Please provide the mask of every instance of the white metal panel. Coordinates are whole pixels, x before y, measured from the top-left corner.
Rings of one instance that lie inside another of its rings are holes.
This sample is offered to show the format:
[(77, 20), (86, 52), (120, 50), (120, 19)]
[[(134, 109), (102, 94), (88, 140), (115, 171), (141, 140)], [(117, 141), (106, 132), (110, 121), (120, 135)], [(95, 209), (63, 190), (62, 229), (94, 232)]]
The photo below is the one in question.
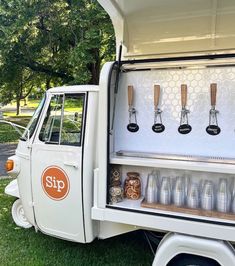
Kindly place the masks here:
[(105, 239), (122, 234), (136, 230), (138, 230), (138, 228), (134, 226), (121, 223), (104, 222), (100, 221), (99, 224), (99, 233), (98, 238), (101, 239)]
[(47, 91), (49, 93), (70, 93), (87, 92), (95, 92), (99, 91), (99, 86), (95, 85), (73, 85), (69, 86), (65, 86), (57, 87), (52, 88)]
[(113, 63), (106, 63), (103, 67), (101, 72), (100, 79), (100, 83), (99, 87), (100, 87), (99, 97), (98, 114), (99, 112), (98, 123), (98, 143), (97, 141), (98, 149), (98, 156), (99, 174), (102, 178), (99, 179), (98, 186), (98, 194), (97, 205), (100, 207), (105, 208), (106, 203), (107, 187), (107, 160), (108, 156), (107, 151), (107, 140), (108, 134), (107, 129), (108, 119), (107, 115), (108, 101), (108, 92), (107, 94), (108, 86), (108, 79), (110, 71), (112, 67)]
[(17, 184), (17, 179), (14, 179), (6, 186), (4, 191), (6, 195), (7, 194), (18, 198), (20, 198), (19, 191), (18, 182)]
[(197, 53), (228, 52), (235, 49), (235, 2), (232, 0), (147, 0), (112, 0), (108, 1), (104, 0), (98, 0), (99, 2), (109, 14), (113, 22), (118, 45), (122, 40), (126, 48), (123, 52), (124, 57), (128, 58), (141, 56), (146, 58), (158, 55), (163, 55), (189, 53)]
[(97, 111), (98, 107), (98, 92), (94, 91), (90, 91), (88, 95), (88, 100), (86, 117), (85, 136), (83, 150), (84, 150), (83, 155), (83, 184), (82, 182), (83, 190), (83, 200), (84, 208), (83, 206), (84, 214), (84, 227), (86, 242), (90, 242), (96, 237), (97, 233), (97, 222), (91, 219), (91, 209), (92, 207), (94, 194), (93, 193), (94, 179), (94, 175), (93, 170), (97, 164), (96, 159), (97, 133), (98, 115)]
[(33, 225), (35, 225), (34, 214), (32, 203), (33, 199), (32, 198), (32, 185), (30, 167), (30, 161), (31, 149), (29, 149), (29, 142), (20, 140), (18, 144), (18, 146), (16, 150), (16, 156), (18, 159), (20, 163), (20, 172), (18, 176), (17, 177), (17, 181), (19, 189), (19, 193), (20, 197), (23, 207), (25, 215), (26, 216), (28, 221)]
[(191, 235), (196, 235), (200, 237), (208, 237), (214, 239), (218, 239), (230, 241), (235, 241), (235, 231), (234, 226), (228, 226), (216, 224), (201, 222), (193, 221), (186, 219), (181, 219), (165, 217), (161, 215), (152, 215), (143, 213), (139, 213), (127, 210), (126, 211), (114, 209), (107, 208), (105, 209), (93, 207), (92, 210), (92, 218), (103, 221), (107, 221), (126, 224), (133, 225), (138, 227), (147, 229), (152, 230), (160, 230), (170, 232), (174, 232), (186, 234)]
[[(117, 99), (115, 121), (115, 140), (114, 151), (124, 150), (172, 154), (196, 155), (209, 156), (228, 157), (235, 158), (235, 111), (234, 107), (235, 97), (235, 67), (221, 67), (178, 69), (163, 69), (147, 71), (134, 71), (121, 74)], [(216, 136), (207, 135), (206, 128), (209, 124), (210, 96), (210, 83), (217, 83), (217, 98), (216, 107), (219, 111), (218, 118), (218, 123), (222, 133)], [(189, 123), (192, 127), (192, 131), (186, 135), (179, 134), (178, 129), (180, 122), (181, 101), (180, 88), (181, 84), (188, 84), (188, 102), (187, 107), (190, 111), (189, 116)], [(159, 134), (152, 132), (152, 126), (154, 122), (154, 114), (153, 93), (154, 84), (159, 84), (161, 87), (161, 92), (160, 107), (162, 111), (162, 120), (165, 127), (165, 131)], [(131, 133), (127, 129), (129, 115), (128, 111), (127, 92), (128, 85), (134, 85), (134, 106), (137, 111), (137, 122), (139, 126), (139, 131), (135, 133)]]

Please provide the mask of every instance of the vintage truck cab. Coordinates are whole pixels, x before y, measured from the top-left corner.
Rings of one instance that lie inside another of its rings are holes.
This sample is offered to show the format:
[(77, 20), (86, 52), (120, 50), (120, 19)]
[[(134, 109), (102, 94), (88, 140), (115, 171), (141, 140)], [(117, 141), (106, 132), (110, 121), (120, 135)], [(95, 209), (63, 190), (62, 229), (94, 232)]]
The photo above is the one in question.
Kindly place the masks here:
[[(84, 242), (91, 241), (94, 237), (89, 236), (85, 239), (84, 228), (85, 225), (88, 233), (92, 235), (93, 224), (85, 224), (92, 219), (88, 219), (84, 224), (83, 216), (90, 217), (90, 210), (92, 206), (92, 196), (88, 199), (83, 199), (83, 193), (87, 190), (86, 195), (93, 195), (92, 184), (93, 169), (97, 166), (96, 160), (97, 124), (98, 86), (74, 86), (72, 87), (53, 88), (46, 93), (38, 108), (35, 112), (25, 132), (19, 141), (15, 156), (8, 158), (14, 162), (13, 168), (8, 174), (17, 176), (17, 181), (19, 188), (19, 195), (23, 206), (24, 214), (27, 218), (28, 222), (46, 233), (52, 235), (57, 233), (59, 237), (73, 241)], [(38, 178), (33, 179), (32, 176), (40, 176), (43, 170), (44, 179)], [(82, 175), (86, 179), (86, 183), (83, 187)], [(85, 210), (81, 207), (83, 203), (88, 204)], [(71, 175), (76, 178), (70, 179)], [(90, 136), (85, 138), (85, 134)], [(68, 217), (74, 217), (69, 220)], [(50, 204), (53, 202), (57, 204)]]

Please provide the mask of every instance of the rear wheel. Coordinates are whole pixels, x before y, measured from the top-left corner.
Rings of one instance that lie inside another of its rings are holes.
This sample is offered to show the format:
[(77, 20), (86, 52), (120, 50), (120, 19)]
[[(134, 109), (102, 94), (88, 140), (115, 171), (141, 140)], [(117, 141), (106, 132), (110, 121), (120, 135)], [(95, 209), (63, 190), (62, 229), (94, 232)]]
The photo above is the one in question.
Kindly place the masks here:
[(21, 200), (19, 199), (18, 199), (13, 203), (11, 213), (12, 211), (12, 217), (16, 225), (23, 228), (29, 228), (33, 226), (30, 224), (25, 216), (25, 215)]
[(179, 254), (181, 255), (178, 255), (169, 262), (167, 266), (221, 266), (215, 260), (199, 256), (193, 255), (183, 254)]

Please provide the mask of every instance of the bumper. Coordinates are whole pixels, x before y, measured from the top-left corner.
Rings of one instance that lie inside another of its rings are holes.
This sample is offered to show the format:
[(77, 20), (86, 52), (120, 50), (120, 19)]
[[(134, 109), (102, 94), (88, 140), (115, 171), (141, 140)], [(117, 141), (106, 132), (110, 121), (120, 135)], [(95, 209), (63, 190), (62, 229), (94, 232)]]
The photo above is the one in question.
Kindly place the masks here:
[(15, 179), (9, 183), (5, 188), (5, 194), (10, 195), (15, 197), (20, 198), (18, 185), (17, 180), (18, 179)]

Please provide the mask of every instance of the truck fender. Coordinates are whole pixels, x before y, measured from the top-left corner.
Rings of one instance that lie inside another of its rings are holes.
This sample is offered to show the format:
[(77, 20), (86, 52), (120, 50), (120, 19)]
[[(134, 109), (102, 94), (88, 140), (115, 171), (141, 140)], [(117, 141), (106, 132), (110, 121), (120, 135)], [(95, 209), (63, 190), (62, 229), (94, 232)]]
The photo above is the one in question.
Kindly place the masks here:
[(11, 181), (5, 188), (5, 194), (10, 195), (15, 197), (20, 198), (18, 185), (17, 180), (18, 179), (15, 179)]
[(172, 259), (177, 255), (182, 254), (190, 254), (204, 257), (212, 259), (218, 262), (222, 266), (234, 265), (235, 257), (235, 250), (229, 242), (220, 240), (204, 238), (186, 235), (174, 233), (169, 233), (164, 237), (159, 245), (152, 265), (155, 266), (166, 266), (170, 261)]

